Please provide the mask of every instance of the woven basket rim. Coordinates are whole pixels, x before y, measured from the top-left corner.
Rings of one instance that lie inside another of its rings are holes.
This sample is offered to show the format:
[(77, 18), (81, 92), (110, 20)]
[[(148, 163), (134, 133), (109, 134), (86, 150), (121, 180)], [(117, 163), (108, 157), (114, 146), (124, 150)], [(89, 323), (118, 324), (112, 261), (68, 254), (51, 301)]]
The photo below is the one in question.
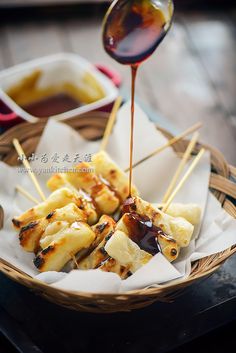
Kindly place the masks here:
[[(161, 291), (164, 289), (169, 289), (178, 285), (184, 283), (192, 282), (194, 280), (203, 278), (209, 275), (217, 270), (222, 265), (219, 265), (201, 274), (196, 278), (193, 279), (188, 276), (185, 281), (181, 281), (182, 278), (171, 281), (171, 285), (160, 285), (156, 287), (145, 288), (140, 290), (134, 290), (122, 292), (98, 292), (94, 293), (90, 292), (86, 292), (75, 290), (71, 290), (54, 287), (40, 280), (26, 274), (24, 275), (20, 272), (17, 271), (17, 269), (13, 268), (11, 264), (4, 260), (5, 259), (0, 258), (0, 271), (6, 274), (6, 272), (2, 270), (2, 265), (8, 266), (12, 271), (17, 273), (17, 277), (22, 278), (27, 277), (27, 280), (36, 284), (40, 285), (40, 287), (50, 288), (50, 289), (64, 293), (80, 297), (84, 297), (91, 298), (95, 297), (99, 298), (99, 297), (103, 298), (119, 297), (123, 295), (132, 297), (138, 295), (142, 296), (151, 295), (155, 295), (157, 291)], [(151, 293), (147, 293), (149, 289)], [(154, 289), (155, 293), (152, 293)]]
[[(0, 271), (12, 279), (34, 289), (41, 291), (47, 291), (56, 295), (60, 293), (76, 298), (99, 299), (130, 297), (155, 297), (166, 292), (178, 290), (181, 286), (185, 287), (195, 281), (209, 275), (218, 269), (224, 261), (236, 251), (236, 247), (231, 247), (222, 252), (206, 257), (201, 260), (217, 257), (217, 261), (211, 266), (207, 267), (205, 271), (201, 271), (195, 274), (192, 272), (187, 278), (181, 278), (162, 284), (157, 287), (152, 287), (116, 293), (108, 293), (100, 292), (94, 293), (63, 289), (57, 288), (40, 280), (23, 273), (8, 262), (0, 258)], [(222, 154), (214, 147), (204, 144), (199, 143), (196, 150), (199, 150), (201, 146), (203, 146), (210, 151), (212, 156), (218, 161), (219, 161), (221, 174), (224, 178), (229, 179), (230, 173), (230, 168)], [(2, 141), (6, 141), (15, 131), (19, 131), (17, 127), (13, 127), (4, 134), (0, 136), (0, 148)], [(184, 150), (189, 140), (182, 140), (173, 147), (179, 150)], [(226, 196), (224, 193), (218, 191), (215, 194), (221, 204), (224, 203)], [(162, 128), (158, 127), (161, 132), (167, 137), (169, 138), (173, 135)], [(94, 114), (92, 115), (103, 117), (105, 122), (107, 118), (108, 114), (104, 114), (98, 111), (98, 115)], [(42, 120), (38, 123), (43, 128), (47, 122)], [(28, 126), (30, 123), (22, 123), (20, 127)], [(92, 114), (88, 113), (81, 116), (86, 118)], [(63, 122), (70, 125), (71, 122), (68, 120)], [(235, 215), (236, 213), (236, 207), (235, 209)]]

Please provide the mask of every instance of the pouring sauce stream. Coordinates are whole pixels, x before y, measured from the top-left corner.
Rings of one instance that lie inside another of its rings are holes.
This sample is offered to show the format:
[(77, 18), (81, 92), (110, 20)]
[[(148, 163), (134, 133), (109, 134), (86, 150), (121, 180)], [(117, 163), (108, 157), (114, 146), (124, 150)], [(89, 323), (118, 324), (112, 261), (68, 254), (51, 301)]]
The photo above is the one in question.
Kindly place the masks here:
[(129, 191), (129, 197), (132, 197), (133, 155), (134, 133), (134, 106), (135, 84), (138, 66), (151, 55), (163, 39), (169, 30), (173, 13), (173, 4), (171, 0), (164, 0), (160, 1), (150, 0), (116, 0), (111, 6), (108, 11), (104, 21), (103, 36), (103, 42), (106, 52), (115, 60), (122, 64), (131, 66), (132, 85), (131, 88), (131, 115), (130, 146)]

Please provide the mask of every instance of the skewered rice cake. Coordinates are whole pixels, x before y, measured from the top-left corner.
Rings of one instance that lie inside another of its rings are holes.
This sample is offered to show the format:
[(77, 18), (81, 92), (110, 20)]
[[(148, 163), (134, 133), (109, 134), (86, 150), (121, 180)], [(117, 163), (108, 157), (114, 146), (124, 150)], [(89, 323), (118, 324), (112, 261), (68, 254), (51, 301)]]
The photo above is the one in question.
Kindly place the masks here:
[[(158, 207), (141, 199), (135, 186), (132, 186), (133, 197), (128, 199), (128, 179), (126, 175), (110, 158), (105, 152), (99, 152), (93, 156), (93, 171), (89, 163), (81, 163), (75, 167), (76, 172), (61, 173), (53, 175), (46, 184), (52, 192), (46, 200), (13, 219), (14, 227), (19, 230), (19, 238), (21, 246), (27, 251), (36, 253), (34, 264), (40, 272), (68, 270), (68, 268), (77, 268), (81, 270), (96, 269), (117, 273), (122, 278), (126, 278), (148, 262), (156, 253), (160, 252), (171, 262), (177, 259), (181, 248), (188, 246), (192, 236), (195, 224), (200, 221), (201, 209), (196, 205), (173, 204), (168, 208), (167, 213), (163, 213)], [(115, 214), (119, 215), (117, 223), (114, 219)]]

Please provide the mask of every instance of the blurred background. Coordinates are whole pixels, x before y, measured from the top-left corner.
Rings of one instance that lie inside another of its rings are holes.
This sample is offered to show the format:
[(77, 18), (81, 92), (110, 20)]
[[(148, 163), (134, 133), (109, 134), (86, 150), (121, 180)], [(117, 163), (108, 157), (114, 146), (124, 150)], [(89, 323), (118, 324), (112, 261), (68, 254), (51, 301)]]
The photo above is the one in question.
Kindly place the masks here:
[[(206, 123), (202, 132), (202, 140), (220, 149), (230, 163), (236, 164), (235, 150), (236, 146), (236, 104), (235, 100), (236, 86), (235, 74), (236, 70), (236, 10), (235, 1), (227, 0), (176, 0), (174, 24), (168, 36), (151, 58), (142, 65), (137, 82), (137, 99), (140, 103), (150, 114), (154, 120), (167, 122), (171, 128), (175, 127), (183, 129), (200, 120)], [(103, 50), (101, 39), (101, 23), (109, 1), (72, 0), (0, 0), (0, 70), (31, 59), (59, 52), (69, 52), (78, 53), (93, 63), (105, 65), (119, 72), (123, 80), (122, 93), (125, 97), (129, 97), (130, 87), (130, 76), (127, 68), (114, 62)]]

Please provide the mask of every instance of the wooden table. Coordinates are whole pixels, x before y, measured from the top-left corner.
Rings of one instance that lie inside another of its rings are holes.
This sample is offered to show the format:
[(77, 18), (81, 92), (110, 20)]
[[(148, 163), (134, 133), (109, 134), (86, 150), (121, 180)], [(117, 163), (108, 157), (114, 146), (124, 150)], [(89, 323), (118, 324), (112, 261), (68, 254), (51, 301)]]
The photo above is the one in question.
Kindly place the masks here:
[[(236, 88), (236, 49), (235, 24), (236, 15), (233, 11), (229, 13), (206, 13), (177, 13), (175, 19), (173, 27), (168, 36), (154, 55), (141, 67), (137, 82), (137, 95), (146, 106), (150, 106), (154, 112), (158, 112), (181, 130), (200, 120), (205, 123), (201, 133), (201, 140), (210, 144), (220, 149), (230, 163), (236, 164), (236, 102), (235, 98)], [(78, 53), (94, 63), (102, 63), (114, 68), (122, 74), (125, 90), (129, 93), (130, 79), (128, 68), (116, 63), (104, 52), (101, 41), (101, 23), (104, 12), (90, 8), (84, 16), (80, 15), (80, 8), (74, 7), (78, 13), (60, 14), (56, 19), (53, 13), (42, 10), (34, 11), (33, 14), (22, 10), (19, 15), (2, 19), (0, 26), (0, 41), (1, 45), (0, 58), (0, 70), (18, 63), (42, 56), (63, 51)]]

